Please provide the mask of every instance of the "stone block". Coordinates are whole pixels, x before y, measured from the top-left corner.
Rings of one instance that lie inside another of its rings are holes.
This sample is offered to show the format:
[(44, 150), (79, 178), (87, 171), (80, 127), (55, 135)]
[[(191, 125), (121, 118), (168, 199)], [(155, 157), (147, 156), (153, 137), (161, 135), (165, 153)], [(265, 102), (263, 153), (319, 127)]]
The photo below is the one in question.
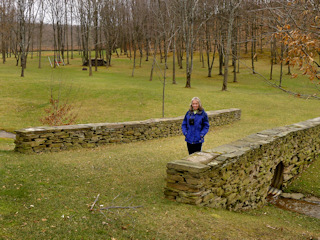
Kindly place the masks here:
[(231, 205), (235, 203), (239, 198), (239, 194), (237, 193), (234, 193), (230, 194), (227, 198), (227, 205)]
[(128, 138), (123, 138), (122, 141), (124, 143), (130, 143), (132, 141)]
[(225, 208), (225, 207), (227, 200), (226, 198), (216, 197), (212, 199), (211, 200), (210, 204), (208, 204), (208, 207), (215, 208)]
[(178, 160), (171, 162), (167, 163), (167, 168), (176, 169), (174, 170), (181, 171), (185, 171), (193, 173), (201, 173), (206, 171), (210, 169), (210, 167), (206, 165), (199, 163), (192, 162), (184, 160)]
[(49, 144), (46, 146), (50, 148), (54, 148), (58, 149), (64, 146), (62, 143), (55, 143), (51, 144)]
[(230, 153), (234, 152), (239, 151), (239, 148), (232, 145), (226, 144), (224, 145), (222, 145), (209, 150), (206, 150), (206, 152), (218, 154), (223, 154)]
[(29, 142), (21, 142), (23, 143), (19, 144), (19, 148), (20, 147), (25, 149), (34, 147), (39, 145), (41, 144), (35, 141), (31, 141)]
[(172, 189), (181, 190), (179, 191), (195, 192), (199, 192), (201, 189), (197, 187), (194, 186), (181, 183), (173, 183), (167, 182), (167, 187)]
[(96, 144), (94, 143), (87, 143), (83, 142), (82, 144), (81, 142), (81, 146), (87, 148), (92, 148), (96, 147)]
[(184, 176), (183, 178), (181, 175), (175, 174), (176, 175), (167, 174), (167, 180), (170, 180), (176, 182), (185, 182)]
[(234, 173), (235, 172), (229, 171), (225, 171), (221, 177), (222, 180), (228, 180)]
[(15, 147), (14, 151), (17, 152), (23, 153), (26, 154), (34, 153), (33, 149), (31, 148), (27, 148)]
[(207, 165), (211, 167), (211, 169), (216, 169), (222, 166), (223, 162), (216, 160), (212, 160), (211, 162), (207, 164)]
[(167, 196), (178, 196), (179, 194), (179, 192), (178, 191), (174, 191), (168, 188), (165, 188), (164, 194)]
[(281, 196), (285, 198), (289, 198), (299, 200), (304, 198), (304, 195), (300, 193), (282, 193)]
[(209, 163), (214, 159), (219, 156), (219, 154), (211, 153), (201, 152), (197, 152), (182, 159), (182, 160), (186, 160), (192, 162), (205, 164)]
[(224, 190), (220, 187), (216, 188), (215, 188), (212, 190), (215, 195), (220, 197), (221, 196), (224, 194)]
[(134, 131), (132, 130), (128, 131), (126, 131), (125, 130), (124, 135), (133, 135), (134, 133)]
[(205, 184), (205, 180), (203, 179), (198, 178), (186, 177), (185, 180), (186, 183), (191, 185), (195, 185), (196, 186), (201, 187)]
[(63, 138), (67, 138), (71, 135), (69, 133), (65, 132), (57, 132), (59, 133), (54, 133), (53, 137), (54, 135), (54, 137)]
[(189, 192), (179, 191), (179, 194), (178, 195), (182, 197), (198, 197), (203, 196), (203, 191), (195, 192)]
[(214, 194), (212, 193), (209, 194), (205, 196), (204, 196), (202, 201), (205, 202), (207, 202), (214, 198)]
[(189, 204), (196, 205), (200, 204), (202, 202), (202, 198), (198, 197), (187, 197), (189, 198), (181, 197), (176, 197), (177, 202)]

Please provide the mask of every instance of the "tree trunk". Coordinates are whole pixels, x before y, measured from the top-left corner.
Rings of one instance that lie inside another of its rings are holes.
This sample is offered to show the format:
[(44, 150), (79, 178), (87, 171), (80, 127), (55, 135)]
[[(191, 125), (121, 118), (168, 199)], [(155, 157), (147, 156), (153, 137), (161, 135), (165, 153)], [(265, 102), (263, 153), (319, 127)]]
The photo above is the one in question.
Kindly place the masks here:
[(163, 58), (161, 44), (161, 40), (159, 41), (159, 45), (160, 59), (160, 63), (162, 63), (162, 60)]
[(231, 51), (232, 53), (232, 57), (233, 75), (233, 82), (236, 83), (237, 81), (237, 51), (238, 33), (238, 22), (236, 18), (235, 20), (235, 26), (233, 27), (232, 36), (233, 34), (232, 40), (232, 44), (231, 42), (232, 47)]
[(134, 40), (133, 42), (133, 53), (134, 51), (133, 56), (134, 54), (133, 59), (133, 64), (132, 75), (130, 76), (134, 77), (134, 73), (136, 62), (136, 44)]
[(163, 85), (163, 89), (162, 104), (162, 116), (164, 119), (165, 113), (165, 94), (166, 78), (166, 68), (165, 66), (164, 73)]
[(73, 53), (74, 49), (73, 40), (73, 0), (71, 0), (70, 11), (70, 26), (71, 24), (70, 28), (71, 40), (70, 39), (71, 43), (71, 59), (75, 58), (74, 57)]
[(245, 20), (245, 54), (249, 53), (248, 52), (248, 42), (249, 30), (249, 26), (248, 21), (249, 23), (248, 18), (246, 22)]
[(193, 65), (193, 47), (189, 45), (192, 45), (193, 44), (190, 42), (186, 44), (186, 79), (186, 88), (191, 88), (191, 76)]
[(183, 69), (182, 62), (182, 52), (181, 54), (182, 51), (180, 47), (177, 47), (177, 59), (179, 67), (179, 69)]
[(173, 62), (172, 77), (172, 84), (176, 84), (176, 80), (175, 75), (176, 75), (175, 71), (176, 73), (175, 67), (176, 63), (175, 65), (175, 60), (176, 44), (176, 40), (174, 35), (173, 44)]
[(67, 4), (67, 0), (65, 0), (65, 31), (64, 29), (65, 35), (65, 41), (67, 53), (67, 62), (68, 66), (70, 64), (69, 59), (69, 43), (68, 28), (69, 24), (68, 26), (68, 19)]
[(92, 2), (88, 1), (89, 9), (87, 15), (88, 13), (87, 20), (87, 31), (86, 35), (87, 39), (87, 50), (89, 65), (89, 76), (92, 76), (92, 68), (91, 51), (91, 40), (90, 42), (91, 36), (91, 24), (92, 20), (91, 7), (91, 3)]
[[(291, 74), (290, 62), (289, 61), (285, 63), (288, 65), (288, 70), (287, 75), (291, 75), (292, 73)], [(286, 48), (286, 52), (285, 50), (286, 54), (287, 55), (288, 55), (289, 49), (288, 45)]]
[(139, 66), (141, 69), (142, 64), (143, 52), (142, 48), (141, 43), (138, 44), (140, 56), (139, 62)]
[(210, 58), (211, 44), (209, 28), (207, 24), (205, 26), (206, 47), (207, 64), (208, 70), (208, 77), (212, 77), (212, 70), (215, 57), (216, 49), (216, 43), (215, 41), (214, 48), (214, 52), (212, 57), (212, 61), (210, 63)]
[(158, 39), (156, 39), (154, 46), (154, 48), (153, 61), (151, 70), (150, 75), (149, 81), (152, 81), (153, 77), (154, 65), (155, 67), (156, 60), (156, 56), (158, 43)]
[(191, 76), (189, 72), (187, 72), (187, 77), (186, 86), (184, 87), (188, 88), (191, 88)]
[(144, 61), (149, 61), (149, 38), (146, 38), (146, 60)]
[(279, 87), (282, 87), (282, 83), (283, 71), (283, 63), (284, 49), (284, 45), (285, 44), (281, 43), (281, 51), (280, 55), (281, 59), (280, 62), (281, 60), (280, 65), (280, 76), (279, 83)]
[(1, 36), (2, 34), (2, 45), (1, 43), (2, 49), (2, 54), (3, 64), (5, 64), (6, 60), (6, 53), (5, 44), (6, 46), (4, 39), (4, 35), (2, 32)]
[(270, 75), (269, 79), (272, 80), (273, 71), (274, 59), (274, 55), (273, 57), (274, 53), (274, 48), (273, 50), (274, 46), (274, 43), (273, 45), (274, 40), (274, 36), (272, 36), (270, 43), (270, 48), (271, 52), (270, 50), (271, 56), (271, 64), (270, 71)]
[(97, 4), (95, 1), (94, 10), (94, 20), (95, 36), (95, 72), (99, 71), (98, 70), (98, 59), (97, 61), (98, 55), (98, 12), (96, 4)]
[(219, 54), (219, 75), (223, 75), (222, 71), (223, 69), (224, 61), (224, 57), (223, 50), (224, 52), (223, 46), (224, 42), (223, 44), (223, 39), (221, 44), (220, 42), (219, 48), (218, 46), (219, 50), (218, 48), (219, 52), (218, 50)]
[(254, 28), (254, 23), (252, 23), (251, 28), (251, 38), (252, 36), (251, 45), (251, 59), (252, 73), (255, 74), (254, 64), (255, 54), (255, 49), (254, 45), (255, 43)]
[(19, 21), (20, 29), (19, 27), (20, 41), (20, 48), (21, 68), (21, 77), (24, 77), (25, 63), (25, 59), (26, 55), (25, 54), (26, 40), (25, 37), (26, 39), (25, 33), (26, 35), (25, 22), (25, 15), (24, 17), (25, 6), (23, 2), (24, 1), (19, 0), (18, 2), (19, 10)]
[(232, 31), (234, 19), (234, 12), (236, 8), (236, 6), (233, 6), (234, 4), (233, 0), (231, 4), (230, 2), (230, 12), (228, 28), (227, 33), (227, 42), (225, 52), (224, 71), (224, 77), (223, 82), (222, 91), (227, 91), (228, 74), (229, 70), (229, 56), (231, 47), (232, 37)]
[(31, 59), (33, 59), (33, 50), (34, 42), (33, 35), (34, 35), (32, 32), (31, 39)]
[(41, 68), (41, 64), (42, 50), (42, 42), (43, 26), (43, 21), (41, 21), (40, 24), (39, 40), (39, 59), (38, 68)]

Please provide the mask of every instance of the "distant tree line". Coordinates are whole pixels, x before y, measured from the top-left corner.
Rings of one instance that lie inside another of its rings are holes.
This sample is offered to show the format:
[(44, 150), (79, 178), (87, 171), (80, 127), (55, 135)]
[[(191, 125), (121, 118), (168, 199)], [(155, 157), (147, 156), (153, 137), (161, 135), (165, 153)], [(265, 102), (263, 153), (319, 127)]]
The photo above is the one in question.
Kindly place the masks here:
[[(103, 58), (110, 67), (113, 55), (125, 55), (132, 60), (133, 67), (132, 76), (137, 65), (141, 66), (143, 61), (149, 61), (151, 57), (153, 62), (150, 77), (152, 81), (153, 69), (156, 63), (156, 53), (160, 58), (160, 62), (164, 64), (165, 69), (169, 68), (168, 64), (169, 52), (173, 59), (172, 74), (172, 83), (175, 83), (175, 71), (177, 67), (186, 71), (186, 87), (191, 87), (194, 51), (199, 53), (202, 66), (207, 68), (207, 76), (211, 78), (214, 60), (219, 62), (218, 74), (224, 76), (222, 90), (226, 90), (231, 66), (233, 81), (237, 83), (237, 73), (239, 73), (239, 61), (242, 56), (250, 57), (251, 61), (250, 66), (252, 73), (256, 73), (255, 63), (258, 59), (259, 53), (265, 52), (270, 53), (270, 80), (273, 75), (274, 64), (281, 63), (280, 84), (285, 67), (290, 75), (291, 67), (296, 65), (312, 79), (319, 79), (320, 40), (320, 0), (314, 0), (0, 0), (0, 43), (2, 62), (5, 63), (7, 58), (13, 55), (17, 62), (17, 66), (21, 66), (21, 76), (24, 76), (28, 56), (36, 49), (39, 54), (39, 68), (41, 68), (41, 57), (43, 32), (45, 23), (49, 23), (52, 28), (52, 42), (54, 53), (54, 58), (67, 64), (73, 57), (74, 49), (81, 51), (82, 60), (89, 63), (89, 75), (92, 75), (92, 66), (97, 72), (97, 58)], [(92, 65), (91, 52), (95, 52), (95, 60)], [(36, 41), (38, 46), (33, 46)]]

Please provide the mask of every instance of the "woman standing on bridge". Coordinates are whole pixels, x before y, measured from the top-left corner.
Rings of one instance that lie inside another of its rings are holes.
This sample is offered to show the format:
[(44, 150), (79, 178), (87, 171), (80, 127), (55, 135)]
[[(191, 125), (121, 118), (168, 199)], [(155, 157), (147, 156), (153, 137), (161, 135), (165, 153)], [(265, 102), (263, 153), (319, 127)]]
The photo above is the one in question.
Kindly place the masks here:
[(190, 155), (191, 154), (195, 152), (200, 152), (202, 147), (202, 143), (204, 142), (204, 137), (207, 133), (209, 129), (209, 123), (207, 114), (202, 107), (200, 99), (198, 97), (194, 97), (191, 101), (189, 110), (186, 114), (182, 124), (182, 131), (185, 137), (185, 141), (187, 142), (188, 151)]

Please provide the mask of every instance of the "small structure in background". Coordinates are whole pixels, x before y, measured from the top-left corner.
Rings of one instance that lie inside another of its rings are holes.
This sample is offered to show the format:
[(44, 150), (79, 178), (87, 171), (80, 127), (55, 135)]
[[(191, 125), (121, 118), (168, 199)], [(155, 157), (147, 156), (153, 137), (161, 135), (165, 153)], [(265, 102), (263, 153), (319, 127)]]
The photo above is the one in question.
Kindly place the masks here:
[[(100, 59), (97, 59), (97, 66), (106, 66), (107, 62), (103, 59), (99, 58)], [(94, 65), (95, 67), (96, 59), (91, 59), (91, 64), (93, 67)], [(83, 66), (87, 66), (89, 65), (89, 61), (85, 61), (83, 65)]]

